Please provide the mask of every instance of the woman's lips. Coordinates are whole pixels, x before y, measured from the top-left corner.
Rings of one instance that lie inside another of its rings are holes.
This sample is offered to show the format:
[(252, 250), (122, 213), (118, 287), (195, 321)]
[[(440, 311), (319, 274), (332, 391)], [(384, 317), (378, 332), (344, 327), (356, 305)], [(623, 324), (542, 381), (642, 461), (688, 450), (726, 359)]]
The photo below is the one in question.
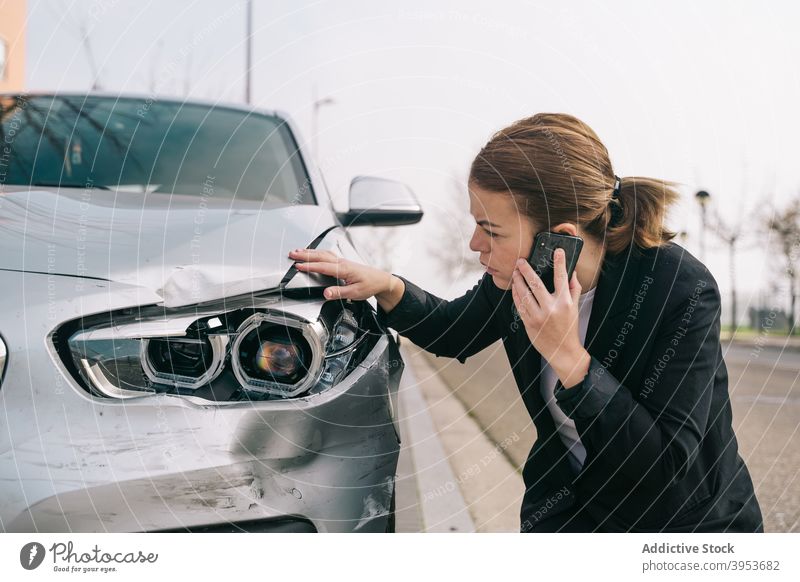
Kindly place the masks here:
[(497, 274), (497, 271), (491, 268), (486, 265), (483, 266), (485, 267), (487, 272), (491, 275)]

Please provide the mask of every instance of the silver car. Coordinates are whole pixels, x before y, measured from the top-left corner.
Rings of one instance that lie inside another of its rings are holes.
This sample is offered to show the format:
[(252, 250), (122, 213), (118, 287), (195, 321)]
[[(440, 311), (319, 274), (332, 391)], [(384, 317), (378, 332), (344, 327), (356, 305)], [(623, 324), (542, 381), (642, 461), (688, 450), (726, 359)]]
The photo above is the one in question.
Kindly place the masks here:
[(396, 336), (377, 324), (375, 302), (325, 301), (321, 291), (336, 280), (297, 271), (286, 253), (300, 247), (331, 249), (343, 257), (364, 262), (345, 226), (411, 224), (423, 215), (413, 194), (402, 184), (365, 176), (352, 181), (349, 212), (336, 213), (315, 164), (306, 156), (287, 115), (228, 106), (137, 96), (60, 94), (0, 95), (0, 531), (392, 531), (394, 479), (398, 456), (397, 391), (403, 367)]

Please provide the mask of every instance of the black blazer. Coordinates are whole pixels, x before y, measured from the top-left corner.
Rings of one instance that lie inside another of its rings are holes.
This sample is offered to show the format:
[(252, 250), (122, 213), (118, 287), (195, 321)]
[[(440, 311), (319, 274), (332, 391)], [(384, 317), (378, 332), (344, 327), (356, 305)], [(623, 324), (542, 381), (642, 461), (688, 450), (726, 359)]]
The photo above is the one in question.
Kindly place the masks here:
[(467, 294), (451, 301), (442, 300), (405, 279), (405, 292), (399, 304), (388, 315), (378, 306), (378, 320), (435, 355), (464, 360), (501, 338), (525, 405), (538, 431), (522, 473), (526, 489), (521, 510), (521, 531), (591, 531), (684, 532), (763, 531), (762, 517), (748, 470), (738, 453), (728, 392), (728, 377), (720, 343), (720, 296), (717, 283), (706, 267), (678, 244), (669, 243), (659, 248), (642, 249), (633, 245), (618, 255), (607, 253), (596, 290), (584, 346), (592, 357), (589, 372), (580, 384), (567, 390), (557, 382), (556, 403), (573, 420), (587, 454), (582, 470), (576, 474), (539, 389), (541, 356), (532, 345), (520, 320), (514, 316), (512, 293), (496, 287), (488, 273)]

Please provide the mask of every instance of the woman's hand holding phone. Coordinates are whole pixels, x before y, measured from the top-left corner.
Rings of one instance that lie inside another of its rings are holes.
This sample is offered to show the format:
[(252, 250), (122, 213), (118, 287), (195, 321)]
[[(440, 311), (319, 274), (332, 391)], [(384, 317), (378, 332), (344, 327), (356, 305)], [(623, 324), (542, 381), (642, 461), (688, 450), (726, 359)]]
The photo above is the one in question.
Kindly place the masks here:
[(382, 309), (388, 313), (398, 304), (405, 290), (405, 285), (402, 280), (390, 273), (342, 258), (331, 251), (305, 248), (290, 251), (288, 256), (296, 261), (295, 266), (299, 271), (324, 274), (344, 281), (344, 285), (327, 287), (324, 291), (325, 299), (341, 299), (364, 300), (374, 295)]
[(536, 349), (546, 360), (556, 373), (564, 386), (568, 388), (580, 383), (588, 372), (590, 356), (579, 340), (579, 300), (581, 289), (576, 272), (568, 279), (564, 249), (558, 248), (554, 254), (554, 293), (550, 293), (541, 279), (528, 262), (520, 258), (512, 276), (512, 295), (515, 306), (523, 322), (530, 341)]

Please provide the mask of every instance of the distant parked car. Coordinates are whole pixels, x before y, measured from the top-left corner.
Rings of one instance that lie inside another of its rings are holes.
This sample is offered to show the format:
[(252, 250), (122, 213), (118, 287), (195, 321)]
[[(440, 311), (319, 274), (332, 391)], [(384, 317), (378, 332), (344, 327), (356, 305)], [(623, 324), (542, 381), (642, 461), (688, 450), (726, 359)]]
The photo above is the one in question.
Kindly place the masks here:
[(395, 338), (376, 322), (376, 302), (325, 301), (320, 291), (336, 280), (296, 271), (286, 253), (293, 248), (316, 247), (364, 262), (344, 226), (411, 224), (423, 214), (411, 191), (401, 184), (371, 177), (353, 180), (350, 211), (336, 214), (313, 161), (306, 155), (287, 116), (226, 105), (128, 96), (66, 94), (0, 95), (0, 475), (0, 529), (4, 531), (384, 531), (392, 529), (394, 478), (399, 449), (396, 397), (403, 366)]

